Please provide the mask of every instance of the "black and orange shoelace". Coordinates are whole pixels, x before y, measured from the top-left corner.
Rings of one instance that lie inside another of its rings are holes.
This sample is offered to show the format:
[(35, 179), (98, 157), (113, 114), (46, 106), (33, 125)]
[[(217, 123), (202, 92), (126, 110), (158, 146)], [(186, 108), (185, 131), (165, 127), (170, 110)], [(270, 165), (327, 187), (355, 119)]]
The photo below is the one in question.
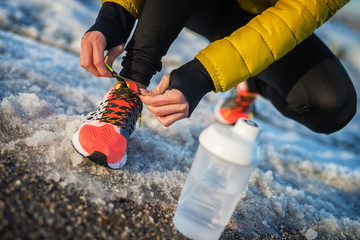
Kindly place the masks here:
[[(114, 87), (109, 95), (108, 100), (107, 98), (108, 103), (99, 121), (106, 122), (117, 126), (123, 128), (123, 122), (134, 106), (139, 109), (139, 127), (141, 127), (141, 114), (143, 106), (139, 96), (142, 93), (130, 89), (125, 80), (116, 73), (109, 65), (105, 63), (108, 68), (111, 72), (114, 78), (116, 78), (119, 83)], [(119, 105), (117, 100), (123, 100), (127, 105)]]

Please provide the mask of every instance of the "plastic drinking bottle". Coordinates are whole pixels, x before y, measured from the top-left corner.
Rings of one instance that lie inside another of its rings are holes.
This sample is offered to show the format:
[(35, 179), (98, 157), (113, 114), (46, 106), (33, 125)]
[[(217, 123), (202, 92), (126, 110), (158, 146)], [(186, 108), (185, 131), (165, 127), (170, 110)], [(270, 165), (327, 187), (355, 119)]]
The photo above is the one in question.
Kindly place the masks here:
[(219, 238), (223, 230), (228, 223), (239, 199), (247, 184), (250, 175), (260, 159), (258, 143), (259, 128), (256, 123), (250, 120), (242, 118), (233, 126), (216, 123), (207, 128), (200, 134), (199, 141), (200, 143), (195, 158), (180, 196), (174, 219), (174, 224), (178, 230), (191, 239), (202, 240), (210, 240)]

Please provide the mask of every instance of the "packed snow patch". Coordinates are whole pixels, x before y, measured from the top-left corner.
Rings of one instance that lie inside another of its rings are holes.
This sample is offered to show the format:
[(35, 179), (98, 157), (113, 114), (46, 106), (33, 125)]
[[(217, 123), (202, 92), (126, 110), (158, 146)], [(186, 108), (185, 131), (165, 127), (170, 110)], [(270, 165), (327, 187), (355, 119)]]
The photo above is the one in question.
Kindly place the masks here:
[[(107, 90), (114, 85), (114, 80), (93, 77), (79, 66), (79, 56), (64, 49), (79, 53), (79, 39), (95, 18), (99, 5), (98, 1), (71, 1), (65, 0), (60, 2), (32, 0), (26, 1), (13, 0), (0, 3), (0, 62), (0, 152), (2, 157), (7, 157), (12, 161), (20, 161), (36, 174), (52, 180), (63, 186), (72, 185), (95, 202), (113, 208), (107, 201), (121, 197), (131, 199), (139, 203), (148, 202), (157, 203), (167, 207), (175, 207), (198, 146), (198, 137), (203, 129), (215, 122), (212, 112), (217, 101), (227, 94), (208, 94), (201, 102), (190, 118), (180, 121), (168, 128), (164, 128), (145, 107), (143, 113), (142, 126), (131, 141), (128, 154), (128, 163), (119, 171), (103, 168), (80, 156), (72, 147), (71, 140), (87, 113), (94, 110)], [(270, 233), (278, 237), (287, 229), (299, 230), (307, 239), (360, 239), (360, 147), (360, 108), (352, 121), (342, 130), (329, 136), (316, 134), (295, 122), (281, 116), (268, 101), (260, 97), (256, 102), (257, 114), (254, 119), (262, 128), (260, 143), (262, 156), (260, 163), (251, 176), (247, 189), (234, 212), (231, 224), (234, 230), (253, 238), (261, 234)], [(336, 49), (344, 49), (342, 61), (349, 72), (359, 93), (360, 65), (356, 53), (360, 52), (360, 34), (344, 26), (329, 22), (318, 34)], [(155, 76), (150, 88), (154, 87), (163, 74), (191, 59), (208, 42), (185, 29), (164, 58), (164, 69)]]

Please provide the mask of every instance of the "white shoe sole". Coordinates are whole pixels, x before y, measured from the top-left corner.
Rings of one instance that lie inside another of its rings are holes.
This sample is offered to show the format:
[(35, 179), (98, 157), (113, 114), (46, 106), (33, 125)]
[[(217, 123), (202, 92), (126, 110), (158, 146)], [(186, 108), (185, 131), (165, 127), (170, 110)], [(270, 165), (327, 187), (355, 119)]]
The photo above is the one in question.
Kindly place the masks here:
[(79, 129), (74, 135), (72, 141), (74, 147), (79, 153), (85, 157), (88, 157), (90, 154), (83, 149), (79, 141)]
[(216, 120), (221, 123), (226, 124), (228, 124), (225, 119), (221, 116), (220, 111), (221, 107), (223, 104), (225, 100), (224, 99), (220, 99), (216, 105), (214, 111), (214, 115)]

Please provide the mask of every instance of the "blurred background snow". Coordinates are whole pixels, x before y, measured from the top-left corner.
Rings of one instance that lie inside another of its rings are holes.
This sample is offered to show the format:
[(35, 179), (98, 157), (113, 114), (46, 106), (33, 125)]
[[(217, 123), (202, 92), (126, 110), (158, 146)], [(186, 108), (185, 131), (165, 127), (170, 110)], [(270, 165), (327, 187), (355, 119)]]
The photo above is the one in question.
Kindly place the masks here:
[[(88, 112), (94, 110), (104, 94), (114, 83), (113, 79), (95, 78), (79, 66), (80, 41), (83, 34), (93, 22), (100, 6), (100, 0), (61, 0), (57, 1), (43, 0), (0, 0), (0, 155), (10, 155), (23, 162), (38, 175), (58, 182), (63, 186), (72, 185), (99, 204), (107, 206), (107, 201), (120, 197), (131, 199), (141, 204), (145, 201), (162, 204), (166, 207), (175, 207), (196, 151), (200, 132), (215, 121), (212, 112), (217, 101), (228, 93), (209, 94), (201, 101), (191, 118), (180, 121), (168, 128), (161, 126), (148, 110), (144, 109), (142, 125), (131, 142), (127, 163), (121, 171), (110, 170), (97, 165), (81, 157), (71, 146), (71, 138)], [(343, 129), (331, 135), (315, 134), (299, 124), (280, 115), (268, 101), (259, 97), (256, 103), (258, 115), (253, 119), (262, 127), (261, 142), (262, 160), (251, 176), (245, 197), (240, 201), (231, 221), (232, 227), (248, 236), (264, 233), (280, 234), (283, 228), (300, 230), (307, 238), (360, 239), (360, 110), (359, 97), (356, 117)], [(330, 21), (325, 24), (316, 32), (339, 57), (348, 71), (360, 97), (360, 0), (353, 0)], [(164, 58), (163, 70), (155, 76), (150, 88), (154, 87), (162, 75), (188, 61), (201, 49), (207, 45), (207, 41), (189, 31), (184, 30)], [(119, 71), (120, 65), (118, 60), (114, 67)]]

